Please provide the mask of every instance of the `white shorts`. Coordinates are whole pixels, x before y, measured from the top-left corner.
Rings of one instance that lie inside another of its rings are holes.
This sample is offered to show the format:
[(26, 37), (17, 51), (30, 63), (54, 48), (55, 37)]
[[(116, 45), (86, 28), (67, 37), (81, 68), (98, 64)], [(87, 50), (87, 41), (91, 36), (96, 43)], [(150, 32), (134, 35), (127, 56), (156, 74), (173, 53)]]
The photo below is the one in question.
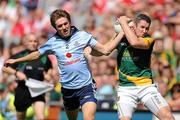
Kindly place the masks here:
[(150, 85), (144, 86), (131, 86), (127, 87), (119, 86), (116, 88), (117, 92), (117, 97), (116, 104), (117, 102), (118, 113), (120, 118), (126, 116), (131, 118), (134, 111), (136, 110), (138, 103), (142, 103), (148, 109), (153, 113), (156, 115), (157, 115), (158, 111), (163, 107), (168, 106), (167, 102), (165, 100), (161, 95), (158, 90), (156, 85), (154, 84)]

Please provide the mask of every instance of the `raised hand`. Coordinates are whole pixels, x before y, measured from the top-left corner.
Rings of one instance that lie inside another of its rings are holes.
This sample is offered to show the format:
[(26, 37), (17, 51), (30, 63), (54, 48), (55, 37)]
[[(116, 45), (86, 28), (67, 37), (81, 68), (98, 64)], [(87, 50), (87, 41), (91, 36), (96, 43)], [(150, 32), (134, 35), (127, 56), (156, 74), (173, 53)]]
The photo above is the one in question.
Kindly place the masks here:
[(120, 16), (118, 19), (119, 23), (122, 24), (124, 22), (126, 22), (131, 21), (129, 20), (131, 19), (126, 16)]

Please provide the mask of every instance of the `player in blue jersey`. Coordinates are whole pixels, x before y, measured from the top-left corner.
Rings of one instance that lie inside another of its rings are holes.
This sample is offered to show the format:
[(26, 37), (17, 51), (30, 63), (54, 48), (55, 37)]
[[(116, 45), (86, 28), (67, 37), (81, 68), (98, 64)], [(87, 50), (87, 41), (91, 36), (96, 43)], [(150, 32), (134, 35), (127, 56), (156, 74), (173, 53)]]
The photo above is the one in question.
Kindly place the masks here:
[(79, 107), (81, 107), (83, 114), (84, 120), (94, 120), (96, 108), (95, 87), (93, 81), (92, 75), (89, 69), (87, 60), (84, 54), (84, 49), (89, 46), (97, 51), (101, 54), (105, 55), (109, 55), (117, 45), (120, 41), (124, 34), (125, 33), (121, 32), (117, 35), (105, 45), (100, 44), (94, 39), (92, 35), (84, 31), (80, 31), (75, 27), (71, 25), (71, 20), (70, 16), (67, 12), (63, 10), (58, 9), (51, 13), (50, 19), (52, 25), (58, 32), (52, 37), (42, 46), (38, 50), (24, 57), (16, 59), (11, 59), (5, 62), (11, 64), (24, 61), (30, 61), (39, 58), (42, 54), (46, 53), (53, 54), (57, 57), (58, 63), (59, 72), (61, 77), (59, 81), (61, 82), (62, 86), (62, 91), (64, 104), (67, 116), (69, 120), (76, 120), (77, 118)]

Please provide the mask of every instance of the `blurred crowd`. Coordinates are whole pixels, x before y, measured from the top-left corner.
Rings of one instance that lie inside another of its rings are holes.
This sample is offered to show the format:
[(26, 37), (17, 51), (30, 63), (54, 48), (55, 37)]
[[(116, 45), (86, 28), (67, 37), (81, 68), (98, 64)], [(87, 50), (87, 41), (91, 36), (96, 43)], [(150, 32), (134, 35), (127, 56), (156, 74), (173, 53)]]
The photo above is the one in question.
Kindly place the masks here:
[[(118, 16), (125, 15), (133, 19), (134, 15), (140, 12), (146, 13), (152, 18), (152, 24), (150, 30), (151, 36), (155, 39), (155, 43), (152, 56), (151, 66), (155, 83), (157, 84), (161, 93), (167, 100), (173, 110), (180, 110), (180, 6), (180, 0), (0, 0), (0, 112), (14, 111), (13, 102), (13, 93), (16, 86), (15, 78), (11, 76), (7, 75), (2, 72), (2, 66), (4, 65), (4, 61), (13, 55), (25, 49), (24, 47), (25, 41), (24, 36), (30, 33), (34, 33), (38, 36), (40, 45), (44, 43), (56, 31), (50, 26), (49, 15), (53, 10), (58, 8), (67, 10), (72, 15), (72, 24), (78, 28), (86, 31), (90, 33), (99, 41), (104, 44), (115, 35), (113, 24)], [(115, 109), (115, 93), (114, 88), (117, 84), (118, 76), (118, 72), (116, 66), (116, 50), (109, 57), (88, 57), (90, 67), (95, 80), (97, 84), (97, 97), (99, 101), (98, 106), (99, 109)], [(48, 100), (60, 101), (59, 97), (54, 96), (50, 93)], [(50, 57), (55, 67), (57, 63), (55, 59)], [(13, 112), (9, 112), (4, 116), (13, 116)], [(53, 77), (58, 73), (54, 71), (52, 79), (58, 79)], [(144, 106), (140, 105), (139, 109), (145, 109)], [(7, 100), (12, 101), (7, 105)]]

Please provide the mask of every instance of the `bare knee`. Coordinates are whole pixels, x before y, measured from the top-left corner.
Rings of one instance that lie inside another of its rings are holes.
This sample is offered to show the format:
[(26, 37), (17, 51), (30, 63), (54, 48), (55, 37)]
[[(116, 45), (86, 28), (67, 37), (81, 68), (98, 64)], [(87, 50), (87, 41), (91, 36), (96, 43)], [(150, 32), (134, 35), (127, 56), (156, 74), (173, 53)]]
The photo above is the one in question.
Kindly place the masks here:
[(96, 105), (94, 102), (89, 102), (85, 103), (82, 107), (82, 109), (84, 120), (94, 120), (95, 119)]
[(36, 120), (44, 120), (45, 118), (45, 117), (44, 113), (36, 113), (35, 118), (36, 116)]
[(45, 119), (44, 115), (40, 115), (35, 117), (37, 118), (35, 119), (40, 120), (44, 120)]
[(175, 120), (171, 112), (169, 112), (167, 113), (161, 114), (159, 117), (160, 120), (166, 120), (164, 119), (169, 120)]
[(93, 115), (92, 116), (88, 115), (90, 116), (84, 116), (84, 120), (94, 120), (95, 119)]
[(162, 107), (158, 113), (158, 118), (161, 120), (175, 120), (169, 108), (168, 107), (164, 107), (163, 109)]
[(82, 113), (84, 114), (83, 117), (84, 115), (84, 120), (94, 120), (95, 118), (95, 111), (89, 111), (88, 113), (86, 112)]
[(131, 118), (129, 117), (121, 117), (120, 120), (131, 120)]

